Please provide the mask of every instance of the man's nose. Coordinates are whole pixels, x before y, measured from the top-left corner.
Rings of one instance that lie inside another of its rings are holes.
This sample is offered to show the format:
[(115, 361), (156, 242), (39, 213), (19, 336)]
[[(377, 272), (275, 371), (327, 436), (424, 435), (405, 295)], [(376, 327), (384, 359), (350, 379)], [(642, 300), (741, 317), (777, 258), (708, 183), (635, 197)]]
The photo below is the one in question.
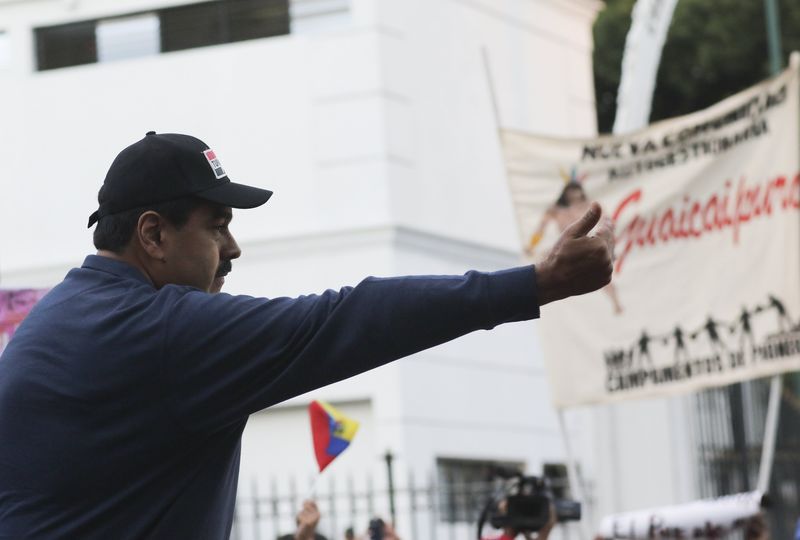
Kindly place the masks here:
[(236, 241), (234, 237), (230, 235), (223, 254), (223, 258), (230, 260), (239, 258), (241, 255), (241, 250)]

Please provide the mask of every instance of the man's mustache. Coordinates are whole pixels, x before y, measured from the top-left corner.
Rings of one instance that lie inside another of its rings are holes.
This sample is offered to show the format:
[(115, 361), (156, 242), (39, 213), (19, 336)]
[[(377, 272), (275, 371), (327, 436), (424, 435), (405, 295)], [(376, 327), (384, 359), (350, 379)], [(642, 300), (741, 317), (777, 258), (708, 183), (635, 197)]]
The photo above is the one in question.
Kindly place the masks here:
[(215, 277), (222, 277), (226, 275), (232, 271), (232, 263), (229, 259), (224, 261), (222, 261), (218, 269)]

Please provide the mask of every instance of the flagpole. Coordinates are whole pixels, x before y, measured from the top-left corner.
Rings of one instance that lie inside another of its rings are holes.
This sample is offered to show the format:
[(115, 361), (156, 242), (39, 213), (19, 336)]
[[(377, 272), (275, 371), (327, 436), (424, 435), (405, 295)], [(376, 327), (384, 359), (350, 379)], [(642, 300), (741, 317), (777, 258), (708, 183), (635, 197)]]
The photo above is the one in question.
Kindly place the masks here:
[(782, 48), (778, 6), (776, 0), (765, 0), (765, 16), (767, 27), (767, 33), (771, 74), (774, 76), (781, 72), (782, 64)]
[(488, 49), (484, 44), (481, 48), (481, 52), (486, 80), (490, 96), (490, 100), (492, 107), (494, 123), (499, 134), (500, 131), (500, 124), (499, 109), (495, 92), (494, 83), (491, 71), (488, 55)]
[[(572, 451), (571, 442), (566, 427), (563, 408), (557, 408), (557, 414), (558, 424), (564, 446), (567, 459), (567, 469), (569, 486), (573, 491), (573, 496), (584, 505), (588, 504), (585, 493), (578, 478), (576, 462)], [(579, 524), (580, 535), (583, 540), (587, 540), (591, 537), (586, 516), (583, 512)]]
[(779, 374), (771, 378), (768, 407), (765, 425), (764, 439), (762, 445), (762, 450), (757, 485), (756, 489), (762, 493), (767, 493), (770, 479), (774, 456), (780, 407), (780, 396), (782, 385), (782, 378)]
[[(485, 76), (491, 104), (495, 128), (498, 136), (498, 140), (502, 139), (502, 131), (500, 121), (500, 115), (498, 101), (496, 95), (494, 81), (492, 75), (487, 48), (484, 44), (481, 48), (481, 52)], [(510, 189), (511, 183), (508, 166), (504, 158), (504, 170), (506, 182)], [(516, 220), (520, 240), (523, 241), (525, 234), (521, 221), (518, 219)]]
[(316, 500), (317, 491), (319, 486), (319, 481), (322, 475), (320, 471), (314, 478), (309, 488), (308, 493), (306, 500)]
[[(763, 493), (767, 492), (769, 488), (776, 442), (780, 411), (780, 401), (783, 377), (779, 374), (772, 377), (770, 384), (770, 390), (760, 464), (757, 485), (757, 489)], [(765, 10), (771, 74), (776, 77), (780, 72), (782, 65), (781, 41), (778, 8), (776, 0), (765, 0)], [(795, 71), (800, 67), (800, 55), (793, 53), (790, 58), (790, 65)]]
[[(568, 478), (569, 484), (574, 490), (575, 497), (580, 501), (585, 502), (585, 498), (581, 487), (578, 482), (576, 463), (572, 454), (570, 441), (566, 431), (563, 413), (563, 409), (559, 408), (557, 412), (559, 427), (567, 458)], [(487, 48), (485, 45), (481, 47), (481, 52), (486, 80), (490, 98), (495, 126), (499, 137), (501, 136), (500, 117), (498, 102), (496, 96), (494, 82), (491, 71)], [(590, 534), (587, 521), (583, 515), (579, 524), (580, 538), (583, 540), (589, 540)], [(524, 237), (521, 225), (517, 219), (520, 235), (520, 239)], [(509, 183), (510, 181), (506, 164), (506, 178)]]

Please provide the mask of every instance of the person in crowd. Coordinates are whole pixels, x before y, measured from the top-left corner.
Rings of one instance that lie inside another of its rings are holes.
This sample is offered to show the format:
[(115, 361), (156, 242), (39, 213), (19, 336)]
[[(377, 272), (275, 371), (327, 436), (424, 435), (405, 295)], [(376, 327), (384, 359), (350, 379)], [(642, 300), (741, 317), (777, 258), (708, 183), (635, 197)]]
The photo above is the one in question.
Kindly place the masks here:
[(301, 508), (296, 517), (296, 522), (297, 528), (294, 533), (281, 536), (277, 540), (327, 540), (326, 537), (316, 532), (321, 516), (318, 506), (313, 500), (305, 500)]
[(400, 538), (395, 531), (394, 526), (380, 518), (375, 518), (371, 520), (366, 533), (358, 540), (400, 540)]

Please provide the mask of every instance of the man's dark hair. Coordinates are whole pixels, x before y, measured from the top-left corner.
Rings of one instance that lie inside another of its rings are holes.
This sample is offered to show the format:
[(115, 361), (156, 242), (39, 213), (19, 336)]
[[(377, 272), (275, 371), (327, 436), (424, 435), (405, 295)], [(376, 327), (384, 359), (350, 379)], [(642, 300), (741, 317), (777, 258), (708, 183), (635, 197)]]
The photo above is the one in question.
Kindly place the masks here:
[(99, 250), (107, 250), (116, 253), (121, 253), (130, 241), (140, 216), (147, 211), (157, 212), (177, 228), (181, 228), (188, 221), (190, 214), (204, 202), (191, 196), (170, 201), (144, 206), (102, 217), (97, 224), (93, 236), (94, 246)]

